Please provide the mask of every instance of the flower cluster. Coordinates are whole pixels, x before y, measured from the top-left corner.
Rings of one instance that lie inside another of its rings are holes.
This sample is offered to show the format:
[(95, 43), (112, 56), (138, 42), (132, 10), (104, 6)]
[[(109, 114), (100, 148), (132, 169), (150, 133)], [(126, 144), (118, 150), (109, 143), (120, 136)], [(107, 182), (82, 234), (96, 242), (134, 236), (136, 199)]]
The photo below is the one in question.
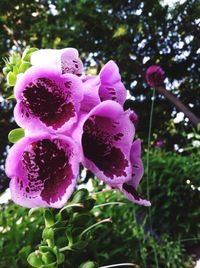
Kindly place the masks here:
[(26, 207), (51, 207), (60, 208), (66, 203), (76, 187), (80, 163), (95, 174), (101, 180), (112, 187), (121, 191), (132, 201), (142, 205), (149, 206), (150, 202), (141, 198), (136, 191), (143, 174), (143, 165), (141, 159), (141, 140), (134, 140), (135, 130), (135, 125), (137, 117), (134, 112), (122, 110), (126, 97), (126, 90), (121, 80), (118, 67), (113, 61), (109, 61), (101, 70), (98, 76), (83, 76), (83, 65), (75, 48), (68, 48), (59, 50), (45, 49), (34, 52), (31, 57), (31, 66), (24, 74), (20, 75), (14, 88), (14, 93), (17, 103), (14, 110), (14, 117), (18, 125), (25, 129), (26, 135), (11, 148), (6, 163), (6, 174), (11, 178), (10, 185), (12, 198), (16, 203)]

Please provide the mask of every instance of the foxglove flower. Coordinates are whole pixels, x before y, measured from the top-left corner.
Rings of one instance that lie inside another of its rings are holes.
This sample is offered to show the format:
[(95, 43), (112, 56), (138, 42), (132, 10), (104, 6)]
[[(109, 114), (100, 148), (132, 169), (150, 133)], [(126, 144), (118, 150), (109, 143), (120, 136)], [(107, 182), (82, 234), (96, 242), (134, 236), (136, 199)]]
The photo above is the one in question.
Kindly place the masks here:
[(122, 105), (123, 105), (126, 99), (126, 95), (127, 95), (126, 89), (121, 81), (121, 77), (119, 73), (119, 69), (115, 62), (111, 60), (106, 64), (104, 66), (101, 70), (98, 76), (88, 76), (83, 80), (84, 92), (84, 97), (82, 103), (81, 109), (84, 111), (88, 112), (89, 111), (102, 101), (108, 100), (112, 100), (117, 102)]
[(79, 125), (72, 135), (75, 139), (79, 138), (79, 144), (81, 145), (83, 157), (82, 161), (83, 165), (95, 174), (100, 179), (107, 183), (111, 183), (114, 185), (125, 182), (130, 179), (131, 173), (131, 165), (129, 160), (132, 141), (135, 133), (135, 129), (129, 117), (130, 113), (128, 111), (124, 113), (122, 106), (116, 102), (108, 100), (101, 103), (94, 108), (87, 114), (82, 116)]
[(61, 135), (56, 136), (49, 134), (38, 134), (34, 136), (26, 137), (17, 142), (11, 149), (6, 161), (6, 175), (11, 178), (10, 185), (11, 195), (14, 202), (25, 207), (53, 207), (58, 208), (62, 207), (72, 194), (76, 185), (79, 168), (79, 156), (76, 145), (71, 138)]
[(46, 67), (51, 66), (58, 69), (62, 74), (69, 73), (81, 76), (83, 71), (83, 64), (79, 57), (78, 51), (76, 49), (72, 48), (67, 48), (63, 49), (59, 49), (61, 50), (53, 49), (41, 49), (34, 52), (31, 56), (31, 64), (35, 66), (37, 66)]
[(135, 129), (137, 129), (138, 123), (139, 119), (138, 121), (138, 116), (135, 112), (131, 110), (130, 115), (129, 117), (131, 121), (135, 127)]
[(149, 206), (152, 204), (148, 201), (144, 199), (137, 193), (137, 189), (144, 172), (143, 165), (141, 158), (141, 143), (139, 139), (138, 139), (134, 141), (132, 145), (130, 155), (130, 159), (132, 167), (132, 171), (131, 178), (130, 180), (124, 183), (117, 186), (117, 188), (121, 190), (126, 196), (129, 200), (140, 205)]
[(69, 130), (77, 120), (77, 115), (79, 111), (81, 101), (83, 97), (82, 86), (82, 80), (73, 74), (67, 74), (61, 75), (58, 70), (50, 68), (35, 67), (35, 66), (27, 70), (17, 81), (14, 91), (15, 97), (17, 101), (17, 104), (14, 110), (14, 116), (18, 125), (29, 130), (41, 130), (53, 132), (61, 132)]
[(147, 82), (150, 87), (154, 88), (158, 87), (162, 85), (164, 80), (164, 72), (162, 68), (160, 66), (156, 65), (153, 65), (149, 67), (146, 72), (146, 78)]

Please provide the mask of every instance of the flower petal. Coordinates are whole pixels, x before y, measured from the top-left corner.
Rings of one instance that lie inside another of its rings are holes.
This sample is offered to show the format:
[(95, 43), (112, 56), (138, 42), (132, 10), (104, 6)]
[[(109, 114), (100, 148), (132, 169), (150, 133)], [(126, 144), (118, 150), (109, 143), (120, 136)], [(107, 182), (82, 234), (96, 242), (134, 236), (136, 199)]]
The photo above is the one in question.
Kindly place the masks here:
[(100, 80), (98, 76), (87, 76), (83, 81), (83, 100), (81, 103), (81, 110), (84, 112), (88, 112), (97, 105), (101, 102), (99, 95), (99, 92)]
[(32, 67), (24, 73), (24, 75), (19, 78), (14, 89), (14, 93), (17, 100), (17, 104), (14, 110), (15, 119), (18, 125), (31, 130), (40, 129), (46, 130), (47, 129), (52, 132), (62, 132), (70, 129), (77, 120), (77, 114), (80, 108), (80, 103), (83, 97), (82, 87), (82, 83), (81, 79), (74, 75), (70, 74), (61, 75), (57, 70), (50, 68)]
[(130, 155), (130, 159), (132, 167), (132, 177), (133, 185), (137, 190), (140, 181), (142, 178), (144, 171), (143, 165), (141, 157), (141, 141), (138, 139), (134, 141), (132, 145)]
[(143, 175), (144, 171), (143, 164), (141, 158), (141, 141), (138, 139), (134, 141), (131, 148), (130, 159), (132, 167), (132, 175), (130, 180), (120, 185), (118, 185), (118, 187), (126, 196), (129, 200), (140, 205), (146, 206), (150, 206), (151, 204), (150, 202), (144, 199), (137, 193), (137, 189), (140, 181)]
[(113, 185), (125, 182), (131, 177), (131, 167), (129, 159), (130, 155), (130, 150), (135, 130), (133, 125), (129, 118), (129, 114), (123, 111), (121, 105), (113, 101), (108, 100), (101, 103), (91, 110), (91, 112), (85, 116), (75, 131), (74, 137), (79, 137), (79, 143), (81, 144), (83, 152), (83, 165), (90, 170), (100, 179)]
[(111, 60), (106, 64), (105, 64), (99, 74), (101, 82), (101, 85), (99, 89), (99, 94), (100, 98), (102, 101), (107, 100), (113, 100), (117, 102), (122, 105), (123, 105), (126, 99), (126, 95), (127, 95), (126, 89), (121, 81), (121, 77), (119, 73), (119, 69), (115, 62)]
[(102, 101), (111, 100), (115, 101), (122, 105), (123, 105), (126, 99), (127, 92), (122, 82), (121, 81), (121, 77), (119, 73), (119, 69), (117, 65), (112, 60), (105, 64), (104, 66), (101, 70), (98, 76), (87, 76), (83, 78), (84, 97), (81, 106), (81, 110), (84, 112), (88, 112)]
[(79, 159), (76, 144), (69, 138), (62, 135), (56, 136), (48, 134), (39, 134), (31, 137), (25, 137), (13, 146), (10, 151), (6, 161), (6, 173), (11, 179), (10, 183), (11, 195), (14, 202), (25, 207), (53, 207), (58, 208), (62, 207), (72, 194), (76, 185), (79, 168)]
[(66, 73), (70, 73), (75, 74), (79, 76), (81, 75), (83, 70), (83, 66), (82, 62), (79, 57), (78, 51), (76, 49), (72, 48), (67, 48), (58, 50), (54, 49), (42, 49), (34, 52), (31, 56), (31, 64), (35, 66), (40, 66), (44, 67), (49, 66), (53, 66), (59, 70), (62, 74)]
[(128, 199), (134, 203), (145, 206), (151, 206), (151, 203), (149, 201), (144, 199), (138, 194), (133, 185), (130, 184), (130, 182), (126, 182), (128, 183), (124, 183), (120, 188), (121, 191), (125, 194)]

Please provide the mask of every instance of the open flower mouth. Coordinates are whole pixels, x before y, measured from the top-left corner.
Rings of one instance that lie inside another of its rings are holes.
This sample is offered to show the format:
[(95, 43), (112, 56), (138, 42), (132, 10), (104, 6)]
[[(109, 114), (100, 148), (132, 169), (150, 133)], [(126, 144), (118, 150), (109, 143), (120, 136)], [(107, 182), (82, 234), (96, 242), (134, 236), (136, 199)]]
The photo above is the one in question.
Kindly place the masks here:
[(24, 169), (26, 178), (27, 179), (26, 184), (22, 180), (18, 179), (18, 184), (19, 182), (21, 188), (24, 187), (24, 194), (26, 197), (33, 198), (38, 195), (39, 191), (42, 199), (49, 204), (54, 203), (60, 199), (61, 199), (65, 192), (73, 177), (71, 166), (69, 162), (69, 157), (61, 146), (60, 142), (57, 140), (52, 141), (47, 139), (43, 139), (36, 142), (33, 142), (27, 147), (22, 156), (22, 165)]
[(85, 157), (94, 163), (98, 168), (100, 170), (104, 173), (106, 177), (113, 179), (115, 175), (118, 177), (127, 175), (125, 171), (126, 167), (128, 167), (128, 162), (120, 148), (115, 146), (115, 142), (121, 139), (124, 135), (120, 132), (116, 133), (115, 128), (118, 123), (113, 121), (109, 118), (98, 116), (91, 116), (84, 124), (83, 130), (82, 141), (83, 150)]
[[(75, 115), (74, 107), (72, 103), (67, 101), (67, 95), (64, 95), (63, 91), (59, 87), (54, 81), (46, 78), (39, 78), (28, 84), (23, 92), (22, 97), (22, 102), (27, 111), (26, 114), (27, 118), (30, 114), (38, 118), (47, 126), (51, 126), (55, 131), (59, 128), (72, 117)], [(69, 86), (71, 85), (66, 85)]]

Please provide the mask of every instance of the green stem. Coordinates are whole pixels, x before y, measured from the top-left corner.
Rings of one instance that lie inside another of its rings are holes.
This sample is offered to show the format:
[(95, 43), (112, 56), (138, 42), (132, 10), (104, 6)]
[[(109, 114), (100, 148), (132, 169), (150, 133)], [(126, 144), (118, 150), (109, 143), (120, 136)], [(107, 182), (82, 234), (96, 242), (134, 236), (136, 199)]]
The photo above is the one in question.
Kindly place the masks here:
[(125, 205), (125, 203), (121, 202), (106, 202), (108, 203), (104, 203), (94, 206), (94, 208), (96, 208), (110, 205)]
[(75, 204), (71, 204), (67, 205), (60, 210), (60, 212), (61, 212), (67, 208), (74, 207), (79, 207), (84, 208), (84, 205), (81, 203), (77, 203)]
[[(155, 98), (155, 87), (153, 90), (153, 94), (152, 98), (150, 114), (149, 124), (148, 141), (147, 152), (146, 167), (147, 173), (146, 177), (147, 185), (147, 196), (148, 200), (150, 200), (149, 183), (149, 164), (150, 154), (151, 140), (152, 126), (153, 114)], [(151, 211), (151, 207), (148, 208), (149, 221), (151, 233), (152, 233), (152, 226)], [(156, 267), (159, 268), (157, 254), (156, 250), (154, 245), (153, 244), (154, 255), (155, 259)]]
[(82, 232), (80, 236), (82, 237), (82, 236), (90, 230), (99, 225), (103, 223), (111, 222), (111, 219), (109, 218), (102, 220), (94, 224), (87, 228)]
[(59, 252), (63, 252), (68, 250), (71, 251), (73, 250), (68, 246), (62, 248), (61, 249), (60, 247)]
[(187, 238), (189, 239), (185, 239), (177, 240), (180, 242), (195, 241), (199, 241), (200, 239), (200, 238)]
[(147, 198), (150, 199), (149, 186), (149, 160), (150, 154), (151, 138), (152, 126), (153, 112), (154, 108), (155, 94), (155, 89), (154, 87), (153, 92), (151, 107), (150, 114), (149, 124), (148, 139), (147, 154), (146, 165), (147, 175), (146, 179), (147, 185)]

